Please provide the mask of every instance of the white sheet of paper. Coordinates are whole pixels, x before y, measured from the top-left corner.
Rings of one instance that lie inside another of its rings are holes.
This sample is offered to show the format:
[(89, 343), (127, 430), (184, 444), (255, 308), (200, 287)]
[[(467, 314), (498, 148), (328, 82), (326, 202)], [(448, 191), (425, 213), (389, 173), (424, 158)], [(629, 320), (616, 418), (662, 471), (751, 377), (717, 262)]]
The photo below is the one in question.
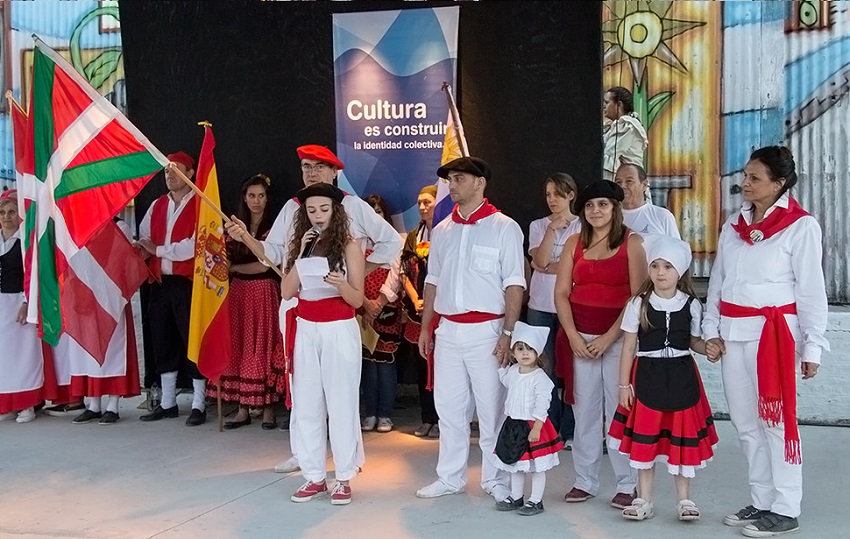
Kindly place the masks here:
[(323, 279), (329, 274), (329, 265), (326, 257), (309, 257), (307, 258), (296, 259), (295, 263), (301, 283), (302, 290), (325, 289), (334, 289), (334, 287), (326, 283)]

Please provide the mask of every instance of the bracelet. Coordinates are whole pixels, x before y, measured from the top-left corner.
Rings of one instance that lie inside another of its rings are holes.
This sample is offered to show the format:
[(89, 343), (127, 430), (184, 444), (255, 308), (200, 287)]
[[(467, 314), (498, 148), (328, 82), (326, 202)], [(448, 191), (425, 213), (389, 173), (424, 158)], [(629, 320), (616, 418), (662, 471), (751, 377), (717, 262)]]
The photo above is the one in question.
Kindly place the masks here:
[(631, 385), (619, 385), (618, 383), (618, 388), (621, 389), (631, 389)]

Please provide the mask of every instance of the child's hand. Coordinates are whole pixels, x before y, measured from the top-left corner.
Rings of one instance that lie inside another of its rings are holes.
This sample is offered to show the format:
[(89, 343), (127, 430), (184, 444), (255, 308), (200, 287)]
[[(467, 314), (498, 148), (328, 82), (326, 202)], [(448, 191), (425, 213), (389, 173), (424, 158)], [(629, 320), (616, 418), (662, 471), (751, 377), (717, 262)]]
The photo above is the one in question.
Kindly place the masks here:
[(531, 430), (528, 437), (528, 441), (531, 443), (535, 443), (539, 441), (540, 437), (541, 429), (535, 426)]
[(619, 404), (627, 410), (630, 410), (633, 404), (634, 398), (631, 386), (627, 388), (619, 388)]
[(718, 361), (725, 352), (725, 342), (720, 338), (708, 339), (705, 343), (706, 351), (706, 356), (709, 361), (713, 363)]

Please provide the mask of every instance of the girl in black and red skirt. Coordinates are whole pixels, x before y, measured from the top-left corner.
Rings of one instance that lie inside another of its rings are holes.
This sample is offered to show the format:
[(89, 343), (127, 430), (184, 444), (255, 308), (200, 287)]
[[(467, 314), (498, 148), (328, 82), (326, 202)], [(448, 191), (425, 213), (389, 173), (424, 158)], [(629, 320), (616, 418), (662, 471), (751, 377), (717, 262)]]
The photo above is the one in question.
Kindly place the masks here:
[[(517, 510), (520, 515), (529, 516), (543, 512), (542, 498), (545, 487), (545, 472), (559, 464), (558, 452), (564, 447), (548, 416), (554, 385), (542, 367), (544, 362), (539, 353), (545, 348), (549, 331), (548, 327), (531, 326), (517, 321), (511, 339), (513, 364), (507, 368), (499, 368), (500, 381), (507, 389), (505, 408), (506, 418), (499, 435), (495, 451), (497, 457), (496, 466), (511, 473), (511, 494), (507, 499), (497, 502), (497, 509), (501, 511)], [(524, 501), (524, 486), (526, 473), (532, 477), (531, 495)]]
[(649, 267), (649, 278), (640, 291), (626, 306), (621, 325), (625, 338), (621, 361), (619, 389), (619, 405), (609, 431), (611, 448), (629, 456), (631, 466), (638, 470), (638, 497), (622, 511), (623, 518), (642, 521), (655, 515), (651, 494), (655, 462), (665, 463), (669, 472), (674, 476), (678, 501), (676, 507), (679, 520), (691, 521), (700, 519), (700, 511), (689, 497), (689, 484), (697, 469), (713, 458), (713, 447), (718, 440), (713, 424), (712, 414), (691, 350), (705, 354), (705, 343), (701, 338), (702, 305), (695, 297), (688, 278), (691, 255), (690, 247), (687, 243), (665, 236), (647, 238), (645, 245)]

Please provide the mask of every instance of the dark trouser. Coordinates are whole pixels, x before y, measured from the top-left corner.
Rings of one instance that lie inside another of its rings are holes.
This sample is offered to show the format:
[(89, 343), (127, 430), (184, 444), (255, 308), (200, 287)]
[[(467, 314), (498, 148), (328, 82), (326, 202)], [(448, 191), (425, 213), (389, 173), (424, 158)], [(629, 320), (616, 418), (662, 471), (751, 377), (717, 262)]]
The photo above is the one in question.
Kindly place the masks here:
[(361, 386), (364, 404), (363, 411), (363, 417), (373, 416), (387, 418), (391, 418), (395, 399), (397, 379), (396, 363), (377, 362), (364, 358), (361, 376)]
[(559, 379), (554, 375), (555, 363), (555, 338), (560, 325), (556, 313), (552, 313), (534, 310), (529, 308), (527, 314), (527, 324), (535, 326), (548, 327), (550, 330), (543, 353), (545, 361), (544, 369), (555, 385), (549, 410), (548, 415), (555, 429), (563, 440), (572, 439), (575, 426), (575, 422), (571, 406), (564, 403), (558, 393)]
[(419, 353), (418, 346), (408, 342), (412, 360), (417, 366), (417, 382), (419, 393), (421, 412), (421, 419), (422, 423), (437, 424), (439, 419), (434, 402), (434, 395), (432, 390), (426, 390), (428, 374), (428, 366), (427, 362)]
[(203, 379), (195, 364), (187, 359), (188, 340), (192, 289), (192, 281), (182, 276), (163, 275), (161, 284), (155, 283), (151, 285), (148, 311), (152, 348), (158, 374), (183, 371), (193, 379)]

